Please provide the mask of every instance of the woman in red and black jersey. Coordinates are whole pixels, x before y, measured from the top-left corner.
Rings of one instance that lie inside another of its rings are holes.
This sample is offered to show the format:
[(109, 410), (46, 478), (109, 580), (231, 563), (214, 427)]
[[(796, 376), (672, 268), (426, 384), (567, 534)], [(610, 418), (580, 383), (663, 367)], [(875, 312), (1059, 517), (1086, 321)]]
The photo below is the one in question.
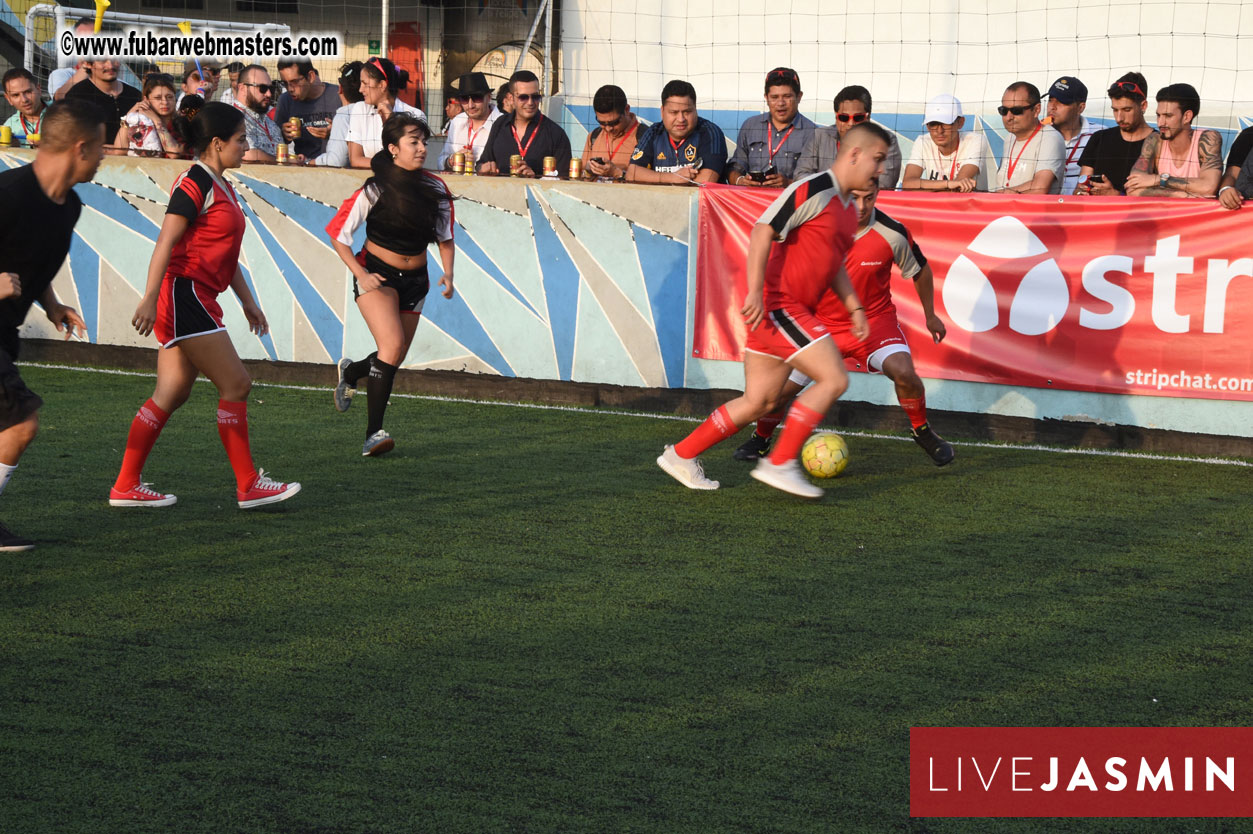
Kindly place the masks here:
[[(426, 251), (430, 243), (438, 243), (443, 275), (440, 280), (444, 298), (453, 297), (453, 196), (441, 179), (422, 170), (430, 131), (426, 122), (409, 114), (393, 114), (383, 126), (383, 149), (371, 159), (374, 176), (345, 201), (327, 229), (337, 251), (354, 276), (354, 297), (379, 350), (356, 363), (344, 358), (339, 364), (340, 378), (335, 393), (336, 408), (347, 411), (358, 380), (368, 374), (368, 421), (363, 456), (377, 456), (393, 449), (394, 441), (381, 425), (396, 371), (409, 351), (429, 288)], [(352, 252), (354, 231), (366, 223), (366, 244), (359, 257)]]
[(242, 112), (228, 105), (211, 101), (197, 113), (189, 128), (191, 144), (198, 158), (196, 164), (174, 182), (170, 202), (150, 261), (146, 290), (131, 322), (142, 336), (155, 332), (159, 342), (156, 391), (139, 410), (131, 426), (121, 470), (109, 497), (111, 506), (166, 506), (176, 502), (176, 496), (154, 491), (140, 481), (144, 462), (170, 415), (186, 401), (199, 374), (204, 373), (220, 391), (217, 413), (219, 433), (237, 480), (237, 502), (244, 509), (285, 500), (300, 491), (300, 484), (276, 482), (254, 467), (249, 446), (246, 402), (252, 383), (226, 331), (217, 296), (229, 287), (236, 293), (252, 331), (261, 337), (269, 327), (239, 268), (238, 259), (246, 222), (233, 188), (222, 178), (225, 169), (239, 167), (248, 148)]

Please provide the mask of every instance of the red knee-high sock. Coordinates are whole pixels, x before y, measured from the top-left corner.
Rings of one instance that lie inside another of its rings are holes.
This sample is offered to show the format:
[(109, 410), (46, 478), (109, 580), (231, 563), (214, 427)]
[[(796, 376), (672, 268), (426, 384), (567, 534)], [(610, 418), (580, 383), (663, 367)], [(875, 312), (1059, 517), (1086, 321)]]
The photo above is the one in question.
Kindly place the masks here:
[(908, 417), (912, 427), (916, 429), (924, 425), (927, 421), (925, 407), (925, 395), (917, 398), (906, 398), (898, 397), (898, 401)]
[(725, 407), (721, 406), (714, 412), (691, 433), (674, 447), (676, 454), (685, 459), (694, 458), (739, 430), (739, 426), (735, 425)]
[(238, 402), (219, 400), (217, 415), (219, 435), (237, 480), (238, 490), (242, 492), (250, 488), (255, 480), (257, 475), (250, 452), (246, 402)]
[(758, 419), (755, 432), (759, 436), (766, 439), (770, 438), (778, 426), (784, 419), (784, 412), (780, 410), (765, 415)]
[(145, 462), (170, 415), (162, 409), (150, 398), (138, 411), (129, 430), (126, 449), (120, 471), (114, 487), (121, 491), (129, 490), (139, 484)]
[(802, 447), (809, 436), (822, 419), (822, 414), (797, 401), (790, 408), (780, 436), (769, 457), (770, 463), (778, 465), (796, 459)]

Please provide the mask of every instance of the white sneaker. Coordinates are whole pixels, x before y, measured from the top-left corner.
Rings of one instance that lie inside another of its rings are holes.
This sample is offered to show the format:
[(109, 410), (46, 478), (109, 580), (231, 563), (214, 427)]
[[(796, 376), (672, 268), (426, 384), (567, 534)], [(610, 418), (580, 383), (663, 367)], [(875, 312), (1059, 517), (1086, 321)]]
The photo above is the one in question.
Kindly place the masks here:
[(803, 473), (797, 460), (790, 460), (783, 464), (776, 465), (770, 462), (769, 458), (761, 458), (750, 473), (752, 477), (770, 486), (797, 496), (807, 498), (819, 498), (823, 496), (824, 490), (810, 482)]
[(719, 488), (719, 482), (707, 478), (698, 459), (686, 459), (679, 456), (674, 450), (674, 446), (666, 446), (662, 455), (657, 458), (657, 463), (665, 472), (690, 489), (705, 490), (715, 490)]

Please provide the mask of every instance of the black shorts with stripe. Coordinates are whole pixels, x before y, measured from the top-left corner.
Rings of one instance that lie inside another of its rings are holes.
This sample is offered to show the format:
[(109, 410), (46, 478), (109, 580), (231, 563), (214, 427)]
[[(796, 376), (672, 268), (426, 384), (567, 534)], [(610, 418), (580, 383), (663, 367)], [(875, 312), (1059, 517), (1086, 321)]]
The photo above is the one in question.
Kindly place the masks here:
[[(380, 287), (394, 290), (398, 293), (400, 313), (421, 314), (430, 286), (429, 274), (425, 263), (417, 269), (409, 270), (402, 270), (388, 264), (366, 250), (364, 265), (367, 271), (377, 274), (386, 280)], [(354, 275), (353, 284), (354, 299), (360, 298), (360, 292)]]
[(0, 430), (4, 430), (20, 424), (36, 413), (43, 404), (42, 398), (29, 389), (22, 378), (14, 361), (7, 351), (0, 349)]

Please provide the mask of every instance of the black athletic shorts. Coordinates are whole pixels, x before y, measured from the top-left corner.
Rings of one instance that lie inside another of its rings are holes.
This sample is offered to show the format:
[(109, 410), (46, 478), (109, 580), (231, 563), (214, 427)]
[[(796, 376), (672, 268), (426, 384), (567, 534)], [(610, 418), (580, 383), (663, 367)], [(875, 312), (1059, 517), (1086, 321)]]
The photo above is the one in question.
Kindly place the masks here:
[[(377, 274), (386, 279), (382, 286), (396, 291), (399, 296), (399, 308), (402, 313), (421, 314), (430, 286), (428, 271), (425, 264), (415, 270), (401, 270), (386, 263), (370, 252), (366, 250), (364, 265), (367, 271)], [(354, 275), (353, 284), (354, 299), (359, 298), (360, 292)]]
[(0, 430), (4, 430), (24, 422), (43, 405), (42, 399), (27, 387), (12, 358), (7, 351), (0, 349)]

